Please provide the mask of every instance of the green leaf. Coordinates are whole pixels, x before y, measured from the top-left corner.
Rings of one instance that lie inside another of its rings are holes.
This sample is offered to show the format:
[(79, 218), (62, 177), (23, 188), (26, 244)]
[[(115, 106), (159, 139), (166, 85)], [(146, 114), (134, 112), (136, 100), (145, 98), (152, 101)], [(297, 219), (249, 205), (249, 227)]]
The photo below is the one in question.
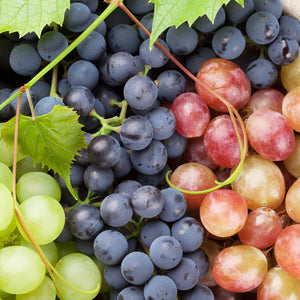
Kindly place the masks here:
[(39, 37), (44, 26), (53, 22), (62, 25), (64, 17), (65, 10), (70, 7), (70, 0), (0, 0), (0, 33), (7, 31), (12, 32), (18, 32), (21, 37), (30, 32), (35, 32)]
[[(187, 21), (190, 26), (194, 23), (197, 18), (206, 14), (211, 21), (213, 22), (218, 11), (223, 4), (227, 4), (230, 0), (197, 0), (199, 1), (191, 0), (150, 0), (150, 2), (154, 3), (155, 7), (152, 31), (150, 39), (150, 48), (155, 41), (163, 31), (173, 25), (177, 27), (186, 21)], [(245, 0), (236, 0), (238, 3), (243, 4)]]
[[(30, 117), (20, 115), (18, 137), (18, 151), (33, 158), (34, 163), (40, 163), (47, 166), (64, 179), (71, 193), (73, 194), (69, 178), (70, 172), (70, 166), (75, 156), (81, 148), (86, 148), (86, 144), (81, 125), (78, 121), (78, 115), (71, 108), (56, 105), (51, 112), (43, 116), (39, 116), (34, 120)], [(15, 117), (3, 125), (1, 129), (1, 136), (8, 144), (12, 145), (14, 141)]]

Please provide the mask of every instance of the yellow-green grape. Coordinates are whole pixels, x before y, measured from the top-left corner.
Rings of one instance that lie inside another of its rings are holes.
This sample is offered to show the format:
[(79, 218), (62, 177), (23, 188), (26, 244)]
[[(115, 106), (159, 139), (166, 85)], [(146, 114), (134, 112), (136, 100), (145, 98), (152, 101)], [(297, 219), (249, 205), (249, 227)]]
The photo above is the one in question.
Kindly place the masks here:
[(0, 183), (2, 183), (8, 188), (11, 193), (12, 191), (12, 173), (10, 169), (5, 164), (0, 162)]
[(33, 159), (29, 156), (27, 156), (17, 162), (17, 166), (16, 177), (17, 180), (23, 175), (26, 173), (33, 172), (47, 172), (48, 170), (48, 168), (46, 166), (42, 167), (41, 163), (34, 164)]
[(95, 262), (99, 269), (101, 274), (102, 280), (101, 288), (100, 289), (100, 293), (108, 293), (111, 289), (111, 288), (106, 281), (104, 275), (105, 264), (104, 264), (98, 260), (94, 255), (92, 258), (94, 262)]
[[(0, 135), (0, 154), (1, 152), (0, 161), (1, 162), (8, 166), (8, 167), (12, 166), (13, 162), (13, 147), (9, 145), (2, 139), (1, 138), (1, 132)], [(3, 123), (0, 123), (0, 130), (3, 125)]]
[(7, 293), (1, 290), (0, 291), (0, 299), (3, 299), (9, 296), (10, 294)]

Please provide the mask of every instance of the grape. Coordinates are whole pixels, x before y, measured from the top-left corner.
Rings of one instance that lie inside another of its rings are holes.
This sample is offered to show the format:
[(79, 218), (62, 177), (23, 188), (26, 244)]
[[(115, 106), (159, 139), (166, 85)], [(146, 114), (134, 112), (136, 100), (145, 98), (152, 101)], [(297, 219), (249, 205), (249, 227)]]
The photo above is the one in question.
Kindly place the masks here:
[[(71, 172), (70, 176), (70, 180), (72, 187), (79, 187), (82, 185), (83, 181), (83, 176), (85, 168), (82, 166), (73, 163), (70, 168), (70, 172)], [(54, 174), (56, 175), (54, 176), (61, 188), (67, 189), (67, 187), (65, 182), (58, 174)]]
[(41, 284), (44, 279), (46, 269), (37, 253), (33, 250), (23, 246), (11, 246), (0, 249), (0, 289), (7, 293), (16, 294), (22, 294), (30, 292), (37, 288)]
[(268, 161), (256, 154), (253, 154), (246, 157), (243, 169), (239, 176), (232, 184), (232, 189), (240, 194), (246, 201), (249, 209), (253, 210), (259, 207), (268, 207), (275, 210), (283, 201), (285, 192), (285, 182), (282, 173), (279, 168), (274, 162)]
[(184, 290), (182, 291), (188, 290), (192, 288), (197, 284), (199, 276), (199, 272), (198, 267), (194, 261), (188, 258), (183, 257), (181, 261), (176, 267), (172, 269), (167, 271), (166, 275), (170, 277), (174, 281), (176, 285), (178, 290)]
[(61, 258), (58, 262), (55, 267), (57, 271), (65, 280), (78, 289), (89, 292), (94, 291), (94, 293), (86, 294), (81, 293), (73, 289), (60, 279), (56, 274), (54, 275), (58, 285), (61, 295), (64, 299), (81, 300), (93, 300), (98, 293), (100, 289), (101, 283), (101, 275), (99, 270), (97, 266), (91, 258), (83, 254), (77, 253), (72, 253)]
[(156, 216), (159, 215), (163, 208), (164, 204), (164, 199), (162, 194), (159, 189), (153, 186), (148, 185), (141, 187), (137, 188), (135, 192), (133, 193), (131, 201), (132, 206), (135, 212), (139, 215), (146, 218), (151, 218)]
[(299, 189), (299, 179), (297, 179), (289, 189), (286, 195), (285, 202), (285, 208), (290, 218), (299, 223), (300, 217), (300, 212), (298, 204), (299, 195), (298, 197)]
[(119, 142), (113, 137), (109, 135), (101, 135), (93, 138), (89, 144), (87, 150), (89, 159), (91, 163), (100, 167), (111, 167), (115, 165), (119, 161), (121, 154), (121, 148)]
[(102, 34), (96, 31), (93, 31), (77, 46), (77, 50), (78, 54), (82, 59), (90, 61), (94, 61), (98, 59), (99, 59), (106, 49), (106, 42)]
[(41, 64), (41, 58), (33, 45), (25, 43), (20, 43), (22, 44), (15, 45), (10, 54), (9, 61), (10, 65), (14, 72), (15, 72), (20, 75), (25, 76), (32, 75), (36, 73), (36, 72), (39, 68)]
[(56, 298), (56, 289), (53, 282), (52, 281), (48, 276), (45, 276), (44, 279), (40, 285), (35, 289), (28, 293), (20, 294), (16, 295), (16, 300), (33, 300), (37, 299), (50, 300), (55, 300)]
[[(179, 188), (192, 191), (203, 190), (211, 188), (215, 186), (215, 182), (216, 178), (215, 174), (207, 167), (201, 164), (197, 163), (185, 163), (176, 168), (171, 177), (170, 180), (172, 184)], [(205, 195), (201, 194), (196, 195), (187, 194), (183, 193), (187, 203), (187, 207), (194, 209), (199, 209), (201, 202)]]
[(123, 144), (128, 148), (132, 150), (141, 150), (145, 148), (149, 145), (152, 140), (153, 136), (153, 128), (150, 122), (145, 117), (137, 115), (133, 115), (125, 119), (121, 126), (120, 131), (120, 137)]
[(94, 255), (93, 244), (94, 241), (92, 240), (83, 240), (75, 238), (74, 237), (74, 242), (77, 249), (78, 249), (80, 253), (90, 256)]
[(42, 172), (28, 172), (20, 177), (17, 183), (17, 197), (19, 202), (22, 203), (28, 198), (38, 195), (47, 195), (59, 201), (60, 201), (61, 197), (61, 191), (59, 186), (57, 182), (53, 177), (46, 173)]
[(130, 199), (127, 195), (117, 193), (113, 193), (104, 198), (101, 204), (100, 209), (100, 214), (104, 222), (109, 225), (115, 227), (125, 226), (130, 220), (133, 214), (133, 211), (131, 206)]
[(217, 285), (216, 286), (212, 288), (213, 293), (215, 298), (215, 300), (221, 300), (225, 299), (232, 300), (244, 300), (244, 295), (246, 294), (240, 293), (234, 293), (224, 289), (221, 287)]
[(131, 198), (135, 190), (139, 187), (141, 187), (141, 184), (138, 182), (134, 180), (127, 180), (120, 183), (116, 186), (114, 191), (115, 193), (119, 193), (127, 195)]
[(198, 36), (195, 30), (188, 25), (187, 23), (184, 23), (177, 27), (173, 26), (168, 29), (166, 36), (166, 41), (170, 48), (173, 53), (180, 55), (186, 55), (191, 53), (196, 47), (198, 43)]
[[(6, 88), (2, 88), (4, 89), (0, 89), (0, 104), (1, 104), (11, 95), (12, 91), (13, 90)], [(0, 111), (0, 118), (6, 120), (10, 119), (11, 115), (10, 106), (8, 106), (10, 105), (6, 106), (1, 110)], [(0, 41), (0, 46), (1, 44), (1, 39)]]
[(171, 269), (177, 266), (180, 262), (183, 254), (183, 250), (180, 242), (175, 238), (171, 236), (167, 235), (162, 235), (153, 240), (150, 246), (149, 253), (152, 261), (158, 268), (163, 269)]
[(90, 12), (95, 12), (97, 10), (98, 6), (98, 1), (96, 0), (71, 0), (72, 4), (74, 2), (79, 2), (84, 4), (92, 11)]
[(12, 173), (10, 169), (4, 164), (1, 161), (0, 163), (0, 183), (4, 184), (7, 187), (10, 192), (12, 192)]
[(61, 243), (62, 242), (56, 242), (56, 244), (58, 249), (59, 259), (60, 259), (65, 256), (69, 254), (76, 253), (78, 253), (78, 249), (77, 249), (75, 244), (73, 240), (69, 240), (69, 241)]
[(86, 87), (91, 90), (97, 86), (99, 79), (99, 72), (95, 65), (92, 63), (88, 61), (84, 60), (78, 60), (71, 65), (68, 70), (67, 77), (68, 80), (71, 85), (72, 86), (76, 87), (77, 86), (82, 86)]
[(166, 149), (169, 158), (173, 158), (178, 157), (183, 154), (186, 148), (187, 143), (187, 139), (181, 135), (176, 131), (167, 139), (163, 140), (162, 141), (162, 142)]
[(213, 49), (218, 56), (227, 59), (234, 59), (240, 56), (244, 50), (246, 44), (245, 39), (240, 30), (232, 26), (225, 26), (218, 30), (214, 35), (212, 41), (212, 45)]
[(264, 207), (260, 207), (249, 213), (245, 226), (237, 233), (242, 244), (251, 246), (255, 247), (259, 249), (263, 249), (272, 246), (275, 242), (276, 239), (282, 228), (281, 220), (274, 210)]
[(219, 253), (216, 258), (213, 267), (213, 274), (214, 278), (219, 285), (227, 290), (240, 293), (252, 290), (260, 285), (264, 278), (267, 272), (267, 260), (264, 254), (258, 249), (250, 246), (242, 245), (232, 246), (226, 248)]
[(177, 293), (177, 288), (175, 283), (170, 277), (163, 275), (157, 275), (153, 277), (145, 284), (144, 291), (144, 297), (146, 297), (142, 299), (164, 300), (172, 300), (176, 299)]
[(135, 54), (139, 51), (140, 41), (137, 30), (130, 26), (131, 25), (124, 24), (120, 24), (115, 26), (108, 32), (107, 39), (108, 45), (112, 51), (113, 52), (118, 52), (122, 51), (131, 54)]
[(279, 113), (274, 111), (268, 110), (258, 111), (252, 114), (248, 119), (246, 125), (246, 129), (249, 141), (251, 146), (264, 158), (271, 161), (280, 161), (286, 159), (293, 152), (295, 145), (295, 138), (293, 130), (290, 124), (286, 118)]
[(18, 181), (20, 177), (26, 173), (31, 172), (44, 172), (44, 173), (48, 172), (48, 168), (49, 167), (45, 166), (43, 168), (41, 163), (38, 163), (34, 164), (33, 160), (30, 156), (26, 156), (26, 157), (22, 159), (17, 162), (17, 172), (16, 177)]
[(121, 155), (119, 160), (112, 168), (113, 171), (116, 178), (121, 178), (130, 173), (131, 169), (132, 169), (132, 165), (130, 160), (130, 156), (127, 150), (123, 148), (121, 148)]
[(300, 265), (294, 262), (299, 262), (300, 252), (299, 242), (300, 238), (300, 227), (299, 223), (294, 225), (288, 226), (280, 232), (275, 243), (274, 251), (277, 262), (281, 268), (291, 276), (299, 280), (300, 278)]
[(299, 46), (298, 41), (288, 36), (279, 35), (274, 42), (271, 43), (268, 48), (268, 54), (271, 61), (280, 66), (284, 65), (288, 65), (294, 62), (298, 56), (299, 52)]
[(298, 20), (288, 15), (284, 15), (279, 19), (280, 29), (280, 34), (284, 35), (285, 36), (291, 36), (289, 37), (296, 39), (299, 43), (300, 41), (300, 24)]
[(71, 212), (69, 216), (69, 226), (71, 231), (74, 236), (80, 239), (85, 240), (92, 239), (96, 237), (102, 229), (104, 225), (102, 220), (100, 216), (99, 209), (91, 205), (85, 204), (81, 204), (83, 205), (76, 206)]
[[(71, 87), (70, 83), (68, 82), (67, 78), (62, 78), (62, 79), (58, 81), (57, 88), (57, 92), (60, 97), (64, 98), (65, 95)], [(49, 96), (49, 93), (48, 94)]]
[(275, 40), (278, 35), (279, 31), (279, 24), (277, 18), (272, 14), (268, 12), (262, 11), (254, 13), (248, 18), (246, 25), (246, 30), (247, 34), (252, 41), (260, 45), (268, 44)]
[[(141, 24), (151, 33), (152, 29), (153, 19), (154, 14), (155, 13), (151, 12), (146, 14), (140, 19)], [(138, 29), (140, 37), (144, 40), (148, 39), (148, 35), (139, 27)], [(160, 36), (161, 38), (161, 35)]]
[[(237, 193), (233, 191), (225, 189), (219, 189), (221, 190), (214, 191), (210, 193), (205, 196), (201, 203), (200, 210), (200, 215), (201, 221), (205, 228), (211, 233), (216, 236), (221, 237), (229, 237), (237, 233), (242, 229), (245, 224), (247, 220), (248, 214), (247, 204), (245, 200)], [(228, 222), (228, 216), (230, 216), (230, 222)]]
[(38, 52), (42, 59), (49, 62), (53, 60), (55, 58), (68, 47), (68, 41), (66, 37), (61, 33), (57, 31), (48, 31), (42, 35), (38, 42), (37, 47)]
[(225, 6), (225, 10), (227, 15), (227, 17), (231, 22), (236, 23), (240, 23), (245, 22), (248, 18), (254, 11), (254, 5), (253, 0), (246, 0), (244, 1), (244, 5), (242, 6), (237, 2), (233, 0), (232, 0)]
[[(199, 70), (197, 77), (200, 81), (205, 82), (207, 86), (223, 97), (237, 109), (240, 109), (246, 105), (250, 99), (251, 91), (250, 83), (245, 73), (237, 65), (230, 61), (220, 58), (214, 58), (216, 59), (211, 59), (205, 62)], [(205, 89), (196, 81), (196, 89), (198, 93), (208, 105), (210, 107), (218, 111), (227, 112), (228, 110), (226, 106), (215, 96)]]
[(147, 175), (153, 175), (158, 173), (163, 170), (166, 164), (167, 160), (167, 152), (165, 146), (160, 142), (156, 140), (152, 140), (149, 146), (142, 150), (138, 151), (131, 151), (130, 155), (131, 161), (136, 170), (141, 173)]
[(120, 291), (117, 297), (117, 300), (123, 300), (127, 299), (138, 300), (144, 300), (144, 298), (143, 291), (139, 288), (135, 286), (130, 286), (125, 288)]
[(184, 93), (178, 96), (172, 103), (171, 110), (175, 117), (176, 121), (176, 130), (183, 136), (187, 138), (191, 138), (198, 137), (203, 135), (209, 122), (210, 115), (209, 110), (206, 104), (200, 96), (195, 93), (189, 93)]
[(30, 93), (39, 100), (50, 95), (50, 88), (51, 88), (50, 84), (44, 81), (37, 81), (30, 89)]
[(4, 237), (14, 230), (16, 226), (16, 219), (14, 213), (13, 199), (10, 192), (6, 186), (2, 183), (0, 183), (0, 237)]
[[(93, 30), (99, 33), (104, 37), (105, 37), (107, 31), (107, 27), (105, 22), (104, 20), (95, 28), (97, 29)], [(94, 13), (92, 15), (92, 20), (93, 22), (100, 16)], [(98, 4), (98, 1), (97, 2)]]
[(254, 5), (254, 9), (257, 11), (266, 11), (272, 14), (278, 19), (280, 18), (283, 9), (282, 4), (280, 0), (253, 0)]
[(140, 237), (142, 242), (146, 247), (150, 247), (153, 241), (157, 238), (161, 236), (170, 236), (171, 232), (169, 226), (165, 223), (161, 221), (157, 220), (152, 220), (143, 225), (140, 232)]
[(128, 252), (128, 243), (124, 235), (117, 231), (109, 230), (102, 231), (95, 239), (93, 247), (95, 255), (97, 259), (106, 265), (114, 265), (119, 264)]
[(151, 278), (154, 271), (154, 267), (153, 264), (148, 256), (144, 253), (138, 251), (134, 251), (126, 255), (123, 260), (121, 264), (121, 270), (122, 274), (126, 280), (127, 281), (132, 284), (136, 285), (140, 285), (145, 283)]
[(270, 61), (266, 59), (260, 58), (255, 60), (249, 64), (246, 70), (246, 73), (250, 81), (252, 87), (254, 87), (258, 89), (265, 89), (270, 87), (276, 82), (278, 74), (277, 70), (274, 64)]
[(65, 104), (59, 99), (55, 97), (52, 97), (48, 96), (50, 97), (45, 97), (39, 100), (37, 104), (35, 106), (35, 112), (36, 116), (39, 116), (47, 114), (51, 112), (56, 105), (65, 106)]
[(154, 4), (149, 2), (146, 0), (127, 0), (126, 3), (128, 7), (132, 12), (133, 14), (142, 15), (150, 12), (153, 11), (154, 7)]
[(199, 300), (197, 299), (206, 300), (214, 300), (214, 296), (211, 290), (207, 287), (205, 285), (197, 284), (193, 289), (184, 294), (183, 299), (184, 300)]
[(191, 259), (197, 264), (199, 271), (199, 278), (203, 278), (207, 273), (209, 269), (210, 265), (209, 259), (207, 254), (206, 253), (203, 249), (200, 248), (192, 252), (186, 253), (184, 253), (184, 257)]

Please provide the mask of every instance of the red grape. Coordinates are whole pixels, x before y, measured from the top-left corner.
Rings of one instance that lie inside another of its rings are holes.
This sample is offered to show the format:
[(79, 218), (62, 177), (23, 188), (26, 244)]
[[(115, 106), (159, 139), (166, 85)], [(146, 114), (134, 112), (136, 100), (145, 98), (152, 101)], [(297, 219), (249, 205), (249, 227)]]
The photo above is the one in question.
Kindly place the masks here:
[[(250, 99), (251, 93), (251, 87), (248, 78), (241, 68), (231, 61), (220, 58), (213, 58), (205, 62), (201, 67), (197, 75), (198, 79), (218, 94), (223, 97), (237, 109), (240, 109), (246, 105)], [(218, 111), (227, 112), (228, 110), (226, 105), (210, 92), (205, 89), (202, 85), (196, 82), (196, 89), (199, 94), (204, 100), (208, 106)]]
[(289, 122), (294, 130), (298, 132), (300, 132), (300, 87), (297, 87), (293, 89), (284, 97), (282, 105), (282, 112), (283, 114)]

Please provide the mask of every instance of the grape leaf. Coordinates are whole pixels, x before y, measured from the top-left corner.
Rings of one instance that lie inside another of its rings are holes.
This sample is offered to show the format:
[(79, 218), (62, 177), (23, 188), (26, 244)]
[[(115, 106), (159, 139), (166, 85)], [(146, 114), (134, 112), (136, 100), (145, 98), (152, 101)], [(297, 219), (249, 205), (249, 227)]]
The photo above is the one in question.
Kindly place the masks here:
[[(198, 17), (206, 14), (211, 21), (213, 22), (218, 11), (223, 4), (227, 4), (230, 0), (183, 0), (176, 1), (172, 0), (149, 0), (156, 5), (155, 6), (154, 16), (152, 30), (150, 38), (150, 48), (155, 41), (163, 31), (171, 26), (175, 25), (177, 27), (186, 21), (191, 26)], [(243, 5), (245, 0), (236, 0), (239, 4)]]
[[(74, 196), (69, 177), (70, 173), (70, 166), (75, 156), (81, 148), (86, 148), (86, 144), (81, 125), (78, 121), (78, 117), (77, 113), (68, 107), (56, 105), (51, 112), (42, 116), (38, 116), (34, 121), (31, 117), (20, 115), (18, 137), (18, 151), (24, 155), (33, 157), (34, 163), (40, 163), (47, 166), (64, 179), (70, 191)], [(10, 145), (14, 144), (15, 117), (3, 125), (1, 129), (1, 138)]]
[(49, 24), (52, 22), (62, 25), (64, 17), (65, 10), (70, 7), (70, 0), (0, 0), (0, 33), (7, 31), (12, 32), (18, 32), (21, 37), (30, 32), (34, 32), (40, 37), (41, 32), (45, 25)]

